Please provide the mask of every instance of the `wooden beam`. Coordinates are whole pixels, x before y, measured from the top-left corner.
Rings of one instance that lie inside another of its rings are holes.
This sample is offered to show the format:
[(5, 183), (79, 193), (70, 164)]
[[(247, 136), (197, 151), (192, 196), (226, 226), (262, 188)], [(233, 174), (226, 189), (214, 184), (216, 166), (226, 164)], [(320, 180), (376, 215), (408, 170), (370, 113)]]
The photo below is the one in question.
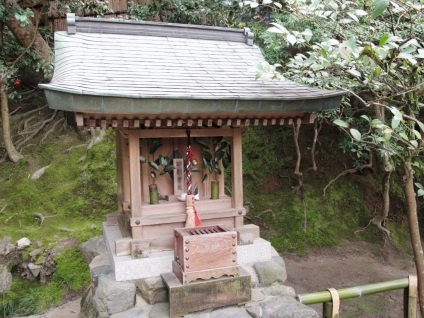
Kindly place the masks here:
[(128, 133), (129, 139), (129, 164), (130, 178), (130, 182), (131, 190), (130, 188), (131, 198), (131, 217), (141, 217), (141, 191), (140, 168), (140, 147), (138, 135), (130, 132)]
[[(130, 132), (140, 138), (183, 138), (187, 136), (185, 129), (150, 129), (148, 130), (125, 130), (126, 133), (130, 133)], [(212, 128), (208, 129), (191, 129), (190, 133), (192, 137), (204, 137), (219, 136), (228, 137), (233, 135), (233, 131), (232, 128)]]

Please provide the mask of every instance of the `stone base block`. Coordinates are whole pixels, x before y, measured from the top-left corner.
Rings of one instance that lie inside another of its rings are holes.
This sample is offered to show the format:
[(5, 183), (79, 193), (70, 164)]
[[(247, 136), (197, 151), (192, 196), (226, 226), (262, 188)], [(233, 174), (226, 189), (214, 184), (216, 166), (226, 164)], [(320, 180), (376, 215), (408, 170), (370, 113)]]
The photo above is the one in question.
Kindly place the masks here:
[[(123, 239), (120, 229), (117, 225), (107, 225), (105, 221), (103, 224), (103, 234), (113, 270), (117, 281), (124, 281), (150, 277), (158, 276), (162, 273), (168, 272), (172, 272), (172, 260), (174, 260), (174, 250), (152, 251), (147, 257), (134, 259), (129, 255), (117, 256), (115, 248), (116, 241)], [(253, 240), (253, 244), (241, 245), (237, 245), (237, 264), (241, 265), (256, 262), (270, 260), (272, 257), (273, 249), (269, 241), (259, 238)]]
[(241, 269), (238, 277), (224, 277), (216, 279), (197, 281), (191, 283), (187, 285), (182, 285), (178, 278), (171, 272), (161, 274), (163, 280), (168, 289), (169, 293), (170, 316), (171, 318), (185, 315), (189, 313), (203, 310), (216, 308), (231, 305), (238, 305), (246, 303), (251, 300), (251, 278), (248, 273)]

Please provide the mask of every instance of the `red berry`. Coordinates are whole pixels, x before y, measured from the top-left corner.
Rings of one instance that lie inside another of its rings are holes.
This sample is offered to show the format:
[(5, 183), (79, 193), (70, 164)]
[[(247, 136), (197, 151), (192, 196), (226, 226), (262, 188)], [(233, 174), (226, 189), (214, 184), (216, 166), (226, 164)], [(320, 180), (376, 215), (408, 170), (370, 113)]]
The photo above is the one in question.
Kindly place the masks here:
[(15, 86), (19, 86), (21, 83), (20, 79), (16, 79), (14, 82), (14, 84)]

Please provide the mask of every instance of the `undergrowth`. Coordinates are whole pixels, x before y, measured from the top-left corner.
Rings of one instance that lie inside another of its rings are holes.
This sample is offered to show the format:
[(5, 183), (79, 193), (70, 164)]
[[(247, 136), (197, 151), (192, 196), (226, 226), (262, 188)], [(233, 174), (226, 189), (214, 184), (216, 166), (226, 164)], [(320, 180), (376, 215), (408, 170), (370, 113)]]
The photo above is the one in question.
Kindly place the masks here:
[[(317, 145), (318, 172), (304, 172), (312, 165), (310, 155), (305, 149), (309, 149), (312, 138), (311, 130), (305, 127), (301, 137), (302, 161), (301, 169), (304, 173), (304, 188), (296, 194), (297, 180), (293, 173), (295, 164), (292, 127), (248, 128), (243, 138), (244, 203), (248, 208), (247, 220), (260, 226), (262, 236), (270, 241), (275, 248), (283, 254), (288, 252), (304, 255), (309, 248), (334, 246), (346, 240), (361, 240), (384, 243), (382, 232), (372, 225), (368, 226), (374, 212), (375, 196), (380, 190), (380, 176), (376, 173), (366, 172), (340, 178), (323, 194), (324, 187), (341, 172), (346, 169), (346, 158), (342, 159), (338, 150), (329, 152), (330, 146)], [(389, 219), (388, 223), (392, 231), (393, 241), (401, 247), (409, 243), (409, 235), (405, 223)], [(399, 199), (402, 195), (398, 185), (394, 187), (393, 196)], [(321, 136), (323, 144), (325, 139)]]
[[(9, 162), (1, 164), (0, 175), (0, 211), (0, 233), (4, 236), (11, 236), (15, 242), (22, 237), (28, 237), (33, 244), (23, 252), (23, 258), (28, 261), (30, 251), (41, 247), (44, 252), (37, 257), (36, 263), (42, 263), (47, 251), (61, 251), (54, 259), (56, 266), (55, 272), (47, 284), (42, 284), (38, 281), (29, 282), (21, 278), (13, 271), (13, 283), (11, 289), (0, 296), (0, 316), (36, 314), (62, 302), (65, 295), (70, 292), (79, 292), (91, 283), (88, 265), (78, 248), (78, 244), (102, 233), (101, 224), (107, 213), (116, 212), (116, 180), (114, 132), (109, 131), (103, 142), (87, 150), (85, 144), (89, 141), (79, 138), (73, 129), (67, 129), (60, 134), (60, 138), (55, 139), (39, 147), (16, 166)], [(38, 169), (50, 165), (42, 176), (36, 180), (31, 179), (31, 175)], [(42, 223), (34, 215), (40, 212), (45, 218)]]

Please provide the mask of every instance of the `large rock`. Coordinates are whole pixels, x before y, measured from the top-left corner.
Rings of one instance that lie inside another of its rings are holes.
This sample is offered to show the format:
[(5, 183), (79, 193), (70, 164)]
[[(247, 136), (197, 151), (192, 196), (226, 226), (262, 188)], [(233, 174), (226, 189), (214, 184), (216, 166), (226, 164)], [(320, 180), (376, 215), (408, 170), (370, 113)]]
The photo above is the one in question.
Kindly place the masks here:
[(4, 292), (9, 290), (11, 286), (12, 282), (12, 276), (5, 265), (1, 265), (0, 263), (0, 294), (2, 294)]
[(0, 240), (0, 256), (5, 256), (14, 251), (15, 249), (15, 245), (11, 242), (13, 242), (13, 239), (7, 235)]
[(86, 242), (80, 244), (79, 247), (83, 255), (87, 262), (87, 263), (91, 263), (91, 262), (96, 256), (107, 252), (106, 246), (102, 235), (98, 237), (95, 237)]
[(94, 307), (93, 295), (93, 291), (91, 287), (89, 287), (84, 293), (82, 296), (80, 304), (80, 311), (78, 317), (79, 318), (98, 318), (99, 316), (98, 312), (95, 306)]
[(113, 314), (122, 312), (130, 309), (134, 307), (135, 302), (135, 298), (136, 288), (135, 284), (130, 282), (117, 282), (112, 278), (108, 276), (103, 276), (98, 278), (98, 285), (93, 298), (94, 305), (97, 310), (99, 314), (99, 318), (106, 318)]
[(270, 261), (259, 262), (255, 264), (254, 263), (254, 267), (258, 276), (259, 282), (261, 286), (267, 286), (272, 284), (276, 282), (284, 283), (287, 279), (287, 275), (286, 268), (282, 259), (280, 260), (273, 257)]
[(245, 318), (251, 318), (251, 317), (245, 309), (244, 307), (238, 307), (230, 306), (232, 307), (220, 308), (222, 309), (217, 309), (210, 313), (210, 318), (226, 318), (230, 317)]
[(275, 283), (270, 286), (266, 288), (263, 291), (262, 290), (263, 294), (270, 296), (289, 296), (294, 298), (296, 295), (294, 288), (277, 283)]
[(156, 304), (154, 303), (164, 302), (168, 301), (168, 290), (163, 282), (162, 278), (159, 276), (157, 277), (152, 277), (140, 280), (136, 282), (136, 286), (139, 290), (144, 299), (150, 304)]
[(263, 311), (262, 318), (319, 318), (318, 313), (312, 309), (298, 302), (294, 298), (287, 296), (283, 296), (281, 297), (276, 297), (269, 300), (265, 301), (261, 304)]
[(91, 275), (91, 279), (95, 287), (96, 286), (98, 285), (98, 278), (102, 276), (106, 276), (112, 273), (113, 272), (112, 268), (110, 264), (110, 260), (108, 254), (109, 253), (102, 253), (102, 254), (95, 256), (89, 265)]

